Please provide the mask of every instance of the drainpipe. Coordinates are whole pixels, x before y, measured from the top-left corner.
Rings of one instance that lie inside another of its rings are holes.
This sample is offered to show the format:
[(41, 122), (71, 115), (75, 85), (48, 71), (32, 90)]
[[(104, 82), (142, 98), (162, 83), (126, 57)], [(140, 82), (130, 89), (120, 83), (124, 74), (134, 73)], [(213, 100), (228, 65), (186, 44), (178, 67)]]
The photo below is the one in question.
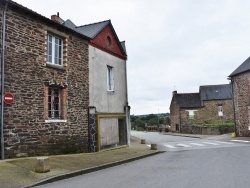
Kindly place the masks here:
[(2, 45), (1, 60), (2, 64), (1, 69), (1, 159), (4, 160), (4, 135), (3, 131), (4, 125), (4, 65), (5, 61), (4, 57), (5, 49), (5, 38), (6, 20), (6, 14), (8, 3), (10, 1), (7, 1), (4, 8), (2, 15)]
[(127, 59), (126, 57), (125, 68), (125, 88), (126, 86), (125, 90), (126, 89), (125, 93), (126, 97), (126, 104), (125, 108), (126, 118), (126, 123), (127, 139), (127, 145), (130, 146), (130, 127), (131, 129), (130, 124), (130, 107), (128, 101), (128, 90), (127, 75)]
[(234, 132), (236, 135), (236, 119), (235, 110), (234, 95), (234, 88), (233, 90), (234, 79), (235, 78), (231, 77), (227, 79), (231, 80), (231, 86), (232, 96), (233, 108), (234, 122)]

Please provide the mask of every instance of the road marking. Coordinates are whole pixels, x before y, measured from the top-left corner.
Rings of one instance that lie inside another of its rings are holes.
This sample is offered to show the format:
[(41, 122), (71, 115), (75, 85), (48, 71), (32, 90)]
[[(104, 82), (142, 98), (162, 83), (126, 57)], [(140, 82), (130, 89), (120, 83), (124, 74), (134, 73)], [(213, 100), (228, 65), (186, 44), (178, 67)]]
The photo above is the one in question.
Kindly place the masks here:
[(231, 140), (229, 141), (238, 142), (249, 143), (250, 141), (242, 140)]
[(170, 145), (164, 145), (165, 147), (172, 148), (177, 148), (177, 147)]
[(219, 145), (221, 144), (209, 142), (202, 142), (205, 144), (215, 145)]
[(193, 147), (185, 144), (184, 144), (177, 144), (177, 146), (188, 147)]
[(190, 144), (198, 146), (205, 146), (207, 145), (195, 143), (188, 143)]
[(235, 144), (233, 143), (220, 141), (216, 141), (217, 143), (228, 144)]
[(151, 147), (151, 145), (146, 145), (149, 147)]

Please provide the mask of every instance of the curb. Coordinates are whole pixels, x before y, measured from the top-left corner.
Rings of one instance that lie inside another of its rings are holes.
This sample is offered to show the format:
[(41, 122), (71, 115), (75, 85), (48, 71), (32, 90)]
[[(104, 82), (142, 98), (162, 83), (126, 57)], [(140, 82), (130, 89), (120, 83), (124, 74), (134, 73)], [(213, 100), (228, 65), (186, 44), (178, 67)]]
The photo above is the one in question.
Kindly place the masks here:
[(33, 184), (28, 186), (24, 186), (23, 188), (30, 188), (36, 186), (43, 185), (49, 183), (50, 183), (61, 180), (68, 178), (70, 178), (81, 175), (89, 173), (96, 171), (102, 170), (107, 168), (117, 166), (126, 163), (141, 159), (152, 156), (166, 152), (167, 151), (159, 151), (152, 153), (143, 155), (141, 156), (131, 158), (124, 160), (119, 161), (112, 163), (110, 163), (94, 167), (81, 170), (68, 173), (59, 175), (54, 177), (48, 178), (39, 182)]

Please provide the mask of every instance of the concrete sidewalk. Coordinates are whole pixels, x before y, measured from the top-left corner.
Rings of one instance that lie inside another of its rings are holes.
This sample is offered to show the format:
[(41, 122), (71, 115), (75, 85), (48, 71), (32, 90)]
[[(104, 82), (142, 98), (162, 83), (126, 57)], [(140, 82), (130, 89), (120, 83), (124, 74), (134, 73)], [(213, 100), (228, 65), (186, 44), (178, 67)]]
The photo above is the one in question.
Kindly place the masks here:
[(95, 171), (117, 165), (132, 161), (139, 159), (157, 154), (162, 153), (162, 151), (151, 150), (147, 145), (141, 144), (139, 139), (132, 137), (131, 140), (131, 147), (124, 147), (103, 151), (96, 153), (89, 153), (66, 155), (49, 156), (50, 172), (46, 173), (35, 173), (34, 170), (36, 163), (36, 157), (20, 158), (16, 159), (12, 159), (0, 161), (0, 187), (9, 188), (32, 187), (32, 186), (55, 181)]

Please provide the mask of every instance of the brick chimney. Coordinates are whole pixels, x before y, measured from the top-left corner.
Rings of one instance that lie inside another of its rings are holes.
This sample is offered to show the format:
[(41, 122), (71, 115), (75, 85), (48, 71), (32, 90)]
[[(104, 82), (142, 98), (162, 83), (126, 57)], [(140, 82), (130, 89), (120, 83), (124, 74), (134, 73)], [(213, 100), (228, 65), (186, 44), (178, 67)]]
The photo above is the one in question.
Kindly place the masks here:
[(59, 12), (57, 12), (57, 15), (53, 15), (51, 16), (51, 20), (52, 20), (60, 24), (64, 23), (64, 20), (59, 17)]
[(173, 96), (173, 97), (177, 95), (177, 91), (176, 90), (172, 92)]

